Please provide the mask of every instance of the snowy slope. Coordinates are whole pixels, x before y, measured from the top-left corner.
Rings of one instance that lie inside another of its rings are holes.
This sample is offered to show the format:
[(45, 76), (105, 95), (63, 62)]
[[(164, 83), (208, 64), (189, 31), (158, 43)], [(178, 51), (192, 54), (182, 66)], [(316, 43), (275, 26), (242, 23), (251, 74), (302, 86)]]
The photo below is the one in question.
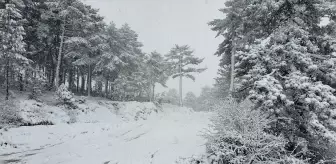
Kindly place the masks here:
[[(187, 108), (180, 108), (171, 105), (165, 104), (158, 113), (148, 115), (145, 119), (140, 119), (136, 121), (130, 119), (141, 113), (143, 106), (147, 107), (151, 105), (133, 102), (120, 105), (122, 112), (110, 111), (110, 102), (98, 102), (99, 108), (91, 108), (96, 109), (82, 116), (78, 115), (78, 123), (72, 124), (59, 124), (51, 126), (45, 126), (25, 127), (15, 128), (3, 133), (2, 139), (17, 146), (17, 149), (12, 146), (0, 147), (0, 162), (7, 163), (11, 161), (15, 163), (42, 164), (54, 164), (58, 163), (71, 164), (116, 164), (171, 164), (180, 157), (186, 157), (204, 153), (204, 140), (200, 135), (209, 122), (210, 114), (193, 112)], [(103, 110), (104, 104), (108, 110)]]
[(98, 99), (92, 98), (81, 104), (77, 102), (74, 103), (79, 108), (74, 110), (68, 109), (63, 106), (47, 103), (45, 103), (49, 101), (37, 102), (35, 100), (19, 99), (18, 102), (19, 111), (21, 116), (25, 122), (35, 124), (40, 122), (47, 121), (51, 122), (54, 124), (59, 124), (71, 122), (91, 123), (96, 122), (117, 122), (121, 119), (125, 121), (142, 120), (147, 119), (147, 117), (153, 114), (157, 114), (159, 112), (157, 107), (152, 103), (146, 102), (115, 102), (104, 99)]

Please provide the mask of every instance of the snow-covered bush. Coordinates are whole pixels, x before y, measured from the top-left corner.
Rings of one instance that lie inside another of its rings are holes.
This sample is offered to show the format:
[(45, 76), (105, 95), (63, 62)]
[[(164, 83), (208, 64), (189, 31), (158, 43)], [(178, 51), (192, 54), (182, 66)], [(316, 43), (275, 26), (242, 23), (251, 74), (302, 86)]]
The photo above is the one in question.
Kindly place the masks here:
[(41, 96), (42, 92), (41, 93), (41, 88), (39, 87), (34, 87), (31, 89), (31, 93), (28, 95), (28, 99), (36, 100), (39, 101), (39, 96)]
[(74, 94), (68, 90), (66, 86), (63, 84), (59, 86), (56, 92), (57, 97), (57, 101), (58, 100), (62, 103), (68, 105), (73, 105), (74, 101), (75, 101), (74, 96)]
[(78, 122), (77, 121), (77, 119), (78, 111), (74, 110), (69, 110), (68, 109), (67, 114), (69, 117), (69, 121), (66, 123), (70, 124)]
[(78, 100), (76, 101), (80, 104), (82, 104), (86, 103), (86, 99), (87, 100), (85, 96), (80, 96)]
[(260, 111), (256, 110), (251, 110), (247, 102), (243, 102), (242, 104), (238, 104), (234, 101), (231, 100), (223, 103), (217, 110), (217, 114), (212, 121), (213, 122), (211, 131), (205, 135), (208, 140), (206, 147), (207, 149), (208, 157), (212, 162), (223, 163), (231, 163), (235, 164), (246, 163), (283, 163), (302, 164), (307, 162), (299, 158), (302, 155), (306, 154), (306, 143), (303, 139), (294, 151), (290, 152), (286, 151), (287, 141), (281, 135), (275, 136), (266, 132), (269, 125), (270, 120), (264, 117)]
[(1, 101), (0, 104), (0, 126), (13, 125), (20, 125), (22, 122), (23, 121), (20, 115), (19, 114), (18, 108), (12, 100), (8, 100), (4, 101)]

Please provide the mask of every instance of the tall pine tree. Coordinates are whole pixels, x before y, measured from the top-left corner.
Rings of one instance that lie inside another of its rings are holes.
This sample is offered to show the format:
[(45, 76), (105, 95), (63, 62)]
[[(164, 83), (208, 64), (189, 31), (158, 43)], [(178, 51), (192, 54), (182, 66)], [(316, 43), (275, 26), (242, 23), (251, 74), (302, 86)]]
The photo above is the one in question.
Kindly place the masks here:
[[(237, 46), (236, 60), (235, 66), (237, 67), (235, 74), (241, 80), (241, 87), (237, 90), (244, 93), (254, 102), (255, 108), (261, 110), (272, 120), (270, 132), (276, 135), (284, 135), (288, 141), (288, 150), (296, 151), (295, 147), (301, 147), (300, 141), (304, 140), (308, 142), (307, 147), (312, 155), (313, 164), (323, 158), (328, 160), (332, 157), (327, 155), (328, 147), (336, 141), (336, 110), (336, 99), (333, 88), (336, 78), (335, 61), (334, 56), (336, 49), (336, 37), (326, 30), (334, 24), (335, 6), (333, 1), (317, 0), (307, 0), (293, 1), (283, 0), (277, 1), (273, 0), (269, 1), (264, 0), (258, 1), (232, 0), (226, 2), (226, 8), (221, 10), (227, 15), (224, 19), (213, 20), (210, 24), (217, 33), (225, 37), (216, 54), (228, 57), (232, 55), (233, 41), (244, 41)], [(320, 26), (321, 19), (325, 17), (331, 22), (326, 26)]]
[(198, 65), (202, 63), (204, 59), (198, 58), (193, 55), (193, 52), (188, 45), (178, 46), (180, 45), (175, 45), (167, 55), (166, 54), (166, 59), (170, 67), (172, 78), (176, 78), (178, 77), (180, 78), (179, 83), (179, 98), (180, 106), (183, 106), (182, 89), (182, 81), (183, 77), (185, 77), (191, 79), (195, 81), (194, 73), (200, 73), (206, 70), (206, 68), (196, 68), (192, 66)]
[(10, 74), (19, 73), (20, 75), (23, 68), (24, 70), (26, 65), (27, 67), (29, 60), (24, 56), (25, 48), (25, 44), (23, 40), (25, 33), (23, 26), (23, 21), (22, 16), (19, 9), (19, 5), (23, 5), (21, 1), (6, 1), (4, 2), (0, 2), (0, 6), (4, 6), (4, 9), (0, 9), (0, 20), (1, 24), (0, 35), (0, 56), (1, 62), (5, 67), (5, 75), (6, 83), (5, 81), (6, 91), (6, 100), (8, 100), (10, 95), (9, 96), (10, 82)]

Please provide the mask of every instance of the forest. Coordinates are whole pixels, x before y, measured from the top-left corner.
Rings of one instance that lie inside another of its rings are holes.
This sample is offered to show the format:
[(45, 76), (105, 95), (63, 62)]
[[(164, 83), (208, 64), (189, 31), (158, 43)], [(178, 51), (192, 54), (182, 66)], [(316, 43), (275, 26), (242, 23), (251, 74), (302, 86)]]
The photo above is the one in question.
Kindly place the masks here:
[[(332, 164), (336, 162), (336, 0), (223, 0), (223, 6), (218, 7), (221, 17), (208, 20), (209, 30), (216, 33), (221, 42), (211, 55), (217, 56), (220, 64), (214, 84), (202, 88), (199, 96), (192, 92), (183, 93), (183, 79), (200, 80), (197, 75), (208, 69), (200, 66), (205, 58), (196, 57), (195, 51), (198, 47), (176, 44), (167, 52), (144, 52), (138, 34), (127, 23), (119, 27), (114, 22), (106, 23), (104, 17), (99, 14), (99, 10), (79, 0), (0, 0), (0, 164), (3, 157), (5, 162), (16, 161), (30, 163), (41, 163), (42, 159), (56, 163), (87, 163), (91, 162), (125, 164), (131, 163), (160, 164)], [(168, 79), (179, 79), (179, 90), (167, 87)], [(156, 92), (157, 85), (169, 88), (169, 92)], [(27, 135), (36, 136), (35, 140), (27, 139)], [(184, 20), (185, 24), (192, 20)], [(67, 145), (71, 145), (69, 151)]]
[(0, 3), (1, 13), (1, 36), (1, 69), (0, 82), (6, 89), (6, 99), (10, 99), (10, 90), (28, 91), (35, 95), (43, 91), (56, 91), (63, 83), (69, 91), (81, 95), (106, 97), (114, 100), (127, 100), (150, 101), (155, 97), (155, 85), (160, 84), (164, 86), (169, 77), (184, 77), (196, 80), (192, 73), (200, 73), (206, 69), (193, 67), (199, 64), (204, 60), (194, 56), (192, 48), (186, 45), (175, 45), (165, 56), (155, 51), (146, 53), (141, 50), (143, 45), (138, 39), (138, 35), (127, 23), (118, 28), (113, 22), (106, 24), (103, 17), (98, 14), (98, 10), (78, 0), (68, 0), (64, 1), (54, 0), (5, 0)]

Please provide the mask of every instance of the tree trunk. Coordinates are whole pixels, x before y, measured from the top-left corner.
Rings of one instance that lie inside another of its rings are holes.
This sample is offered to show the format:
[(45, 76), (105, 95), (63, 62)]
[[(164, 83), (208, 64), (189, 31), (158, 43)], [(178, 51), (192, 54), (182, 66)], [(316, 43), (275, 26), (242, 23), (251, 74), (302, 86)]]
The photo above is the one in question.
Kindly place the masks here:
[(9, 100), (9, 59), (7, 56), (6, 59), (7, 57), (6, 62), (6, 100)]
[(19, 90), (22, 91), (24, 90), (24, 85), (23, 76), (20, 72), (19, 75)]
[(56, 90), (59, 86), (59, 82), (60, 78), (59, 80), (60, 77), (59, 77), (61, 62), (62, 51), (64, 38), (65, 29), (64, 24), (63, 24), (61, 28), (62, 28), (61, 40), (59, 50), (57, 64), (56, 71), (56, 75), (55, 84)]
[(96, 91), (96, 92), (99, 96), (103, 96), (104, 95), (103, 92), (104, 94), (103, 89), (103, 85), (102, 81), (97, 81), (96, 84), (97, 87), (95, 91)]
[(113, 94), (114, 91), (112, 90), (114, 90), (113, 87), (112, 83), (109, 83), (109, 94), (113, 95), (111, 97), (112, 100), (115, 100), (115, 98)]
[(179, 67), (180, 78), (179, 81), (179, 104), (182, 108), (183, 105), (182, 94), (182, 54), (180, 54)]
[(155, 82), (152, 86), (152, 100), (154, 103), (155, 99)]
[(51, 73), (52, 74), (51, 77), (51, 81), (49, 90), (52, 90), (53, 86), (52, 88), (53, 85), (52, 85), (55, 80), (56, 77), (54, 76), (56, 75), (55, 70), (55, 66), (56, 65), (52, 64)]
[(85, 78), (84, 73), (82, 73), (81, 78), (81, 93), (84, 94), (85, 90)]
[(65, 84), (66, 82), (66, 78), (68, 69), (62, 69), (64, 70), (63, 73), (63, 82), (61, 83)]
[(108, 80), (106, 77), (105, 86), (105, 96), (107, 99), (108, 96), (108, 92), (109, 94), (108, 90), (109, 86), (108, 88), (109, 85)]
[(69, 71), (68, 81), (69, 85), (69, 90), (72, 91), (73, 87), (73, 68), (70, 68)]
[(79, 90), (79, 68), (76, 68), (76, 85), (77, 83), (76, 87), (76, 91), (78, 94)]
[(25, 71), (24, 80), (25, 85), (28, 86), (29, 84), (29, 71)]
[(88, 70), (87, 85), (88, 97), (92, 96), (91, 95), (91, 66), (89, 63)]
[(231, 57), (231, 76), (230, 91), (230, 95), (233, 96), (234, 88), (234, 73), (235, 67), (234, 69), (235, 61), (236, 46), (236, 42), (234, 38), (233, 43), (233, 47)]

